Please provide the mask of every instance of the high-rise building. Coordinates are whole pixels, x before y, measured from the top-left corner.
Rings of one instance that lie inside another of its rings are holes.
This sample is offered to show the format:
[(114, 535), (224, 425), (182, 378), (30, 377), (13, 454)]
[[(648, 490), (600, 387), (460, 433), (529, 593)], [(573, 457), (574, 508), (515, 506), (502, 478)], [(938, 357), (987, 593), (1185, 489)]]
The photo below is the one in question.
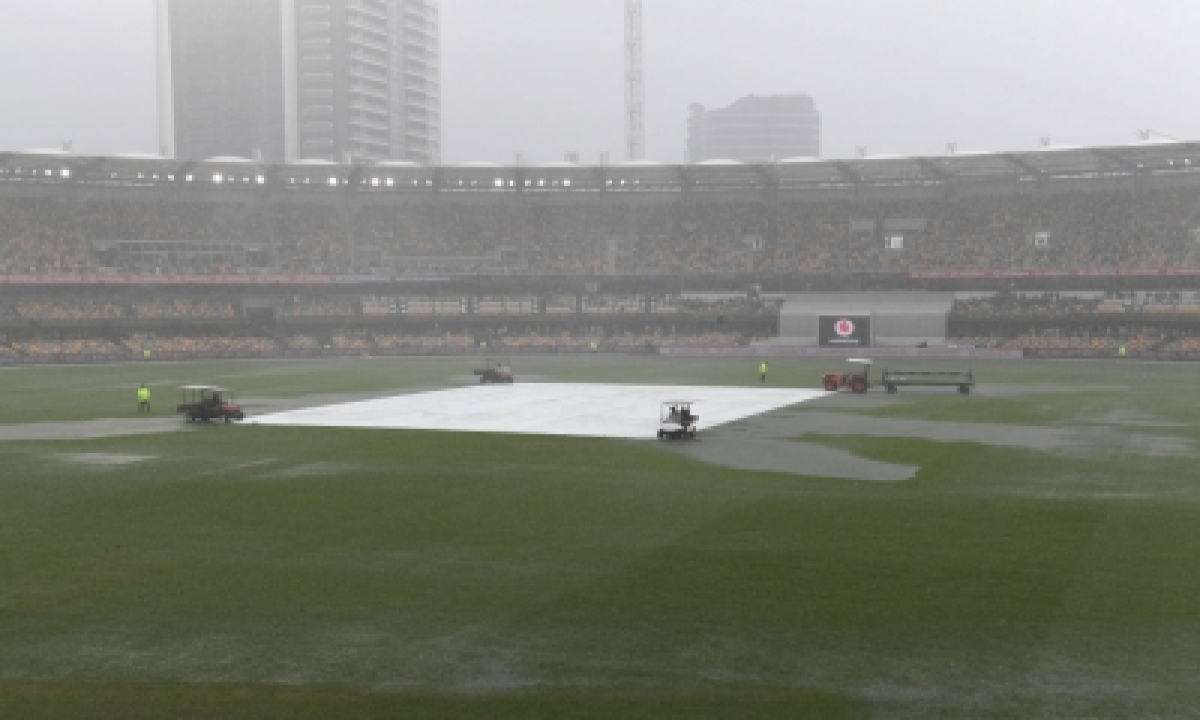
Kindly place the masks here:
[(406, 160), (430, 164), (440, 161), (440, 97), (437, 0), (157, 0), (160, 143), (165, 156), (194, 160), (233, 155), (275, 163), (301, 160), (358, 161)]
[(724, 109), (707, 110), (701, 105), (693, 103), (688, 123), (687, 160), (694, 163), (709, 160), (734, 160), (744, 162), (765, 162), (793, 157), (818, 157), (820, 153), (820, 116), (811, 97), (801, 94), (766, 96), (746, 96)]

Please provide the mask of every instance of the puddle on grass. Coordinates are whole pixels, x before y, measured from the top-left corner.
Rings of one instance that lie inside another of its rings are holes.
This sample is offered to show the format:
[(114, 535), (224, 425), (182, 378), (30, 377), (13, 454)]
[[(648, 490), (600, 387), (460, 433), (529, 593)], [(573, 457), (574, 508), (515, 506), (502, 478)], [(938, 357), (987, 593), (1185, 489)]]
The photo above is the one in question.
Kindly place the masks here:
[(297, 466), (271, 473), (270, 477), (316, 477), (338, 475), (354, 471), (359, 468), (351, 463), (322, 461)]
[(156, 459), (158, 456), (106, 453), (63, 453), (53, 456), (59, 461), (71, 464), (100, 468), (120, 468)]

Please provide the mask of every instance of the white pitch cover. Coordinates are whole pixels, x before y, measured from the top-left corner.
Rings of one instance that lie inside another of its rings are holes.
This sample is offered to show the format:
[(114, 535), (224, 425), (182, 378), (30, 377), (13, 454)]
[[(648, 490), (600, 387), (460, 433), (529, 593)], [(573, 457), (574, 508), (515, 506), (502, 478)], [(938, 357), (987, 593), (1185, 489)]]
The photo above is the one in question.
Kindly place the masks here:
[(536, 434), (637, 439), (656, 438), (662, 401), (690, 400), (700, 420), (697, 426), (701, 433), (706, 429), (828, 395), (820, 390), (740, 387), (521, 383), (510, 385), (477, 385), (456, 389), (418, 393), (283, 412), (248, 418), (246, 423), (259, 425), (432, 430)]

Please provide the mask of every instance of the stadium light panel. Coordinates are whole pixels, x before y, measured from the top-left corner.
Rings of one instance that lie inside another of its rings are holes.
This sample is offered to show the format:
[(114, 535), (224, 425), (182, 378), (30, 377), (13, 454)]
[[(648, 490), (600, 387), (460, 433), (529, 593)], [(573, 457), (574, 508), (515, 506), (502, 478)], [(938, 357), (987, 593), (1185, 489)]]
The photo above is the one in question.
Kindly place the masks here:
[(222, 184), (224, 180), (223, 174), (218, 173), (214, 173), (212, 179), (214, 184)]

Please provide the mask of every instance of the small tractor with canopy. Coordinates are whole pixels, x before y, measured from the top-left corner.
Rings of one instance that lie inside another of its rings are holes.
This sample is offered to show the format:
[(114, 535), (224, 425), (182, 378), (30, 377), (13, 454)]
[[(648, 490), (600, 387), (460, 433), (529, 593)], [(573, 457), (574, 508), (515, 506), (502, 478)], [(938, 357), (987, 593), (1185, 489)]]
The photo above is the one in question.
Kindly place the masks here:
[(232, 392), (219, 387), (199, 385), (182, 386), (183, 400), (177, 407), (177, 412), (184, 414), (187, 422), (206, 422), (222, 420), (226, 423), (243, 420), (245, 416), (243, 411), (234, 401)]
[(478, 375), (480, 384), (499, 383), (504, 383), (509, 384), (513, 383), (513, 377), (510, 365), (507, 361), (492, 359), (488, 359), (485, 363), (483, 368), (476, 369), (473, 374)]
[(660, 414), (660, 428), (657, 435), (658, 439), (696, 439), (696, 425), (700, 416), (693, 413), (691, 409), (693, 401), (685, 400), (670, 400), (662, 402)]

